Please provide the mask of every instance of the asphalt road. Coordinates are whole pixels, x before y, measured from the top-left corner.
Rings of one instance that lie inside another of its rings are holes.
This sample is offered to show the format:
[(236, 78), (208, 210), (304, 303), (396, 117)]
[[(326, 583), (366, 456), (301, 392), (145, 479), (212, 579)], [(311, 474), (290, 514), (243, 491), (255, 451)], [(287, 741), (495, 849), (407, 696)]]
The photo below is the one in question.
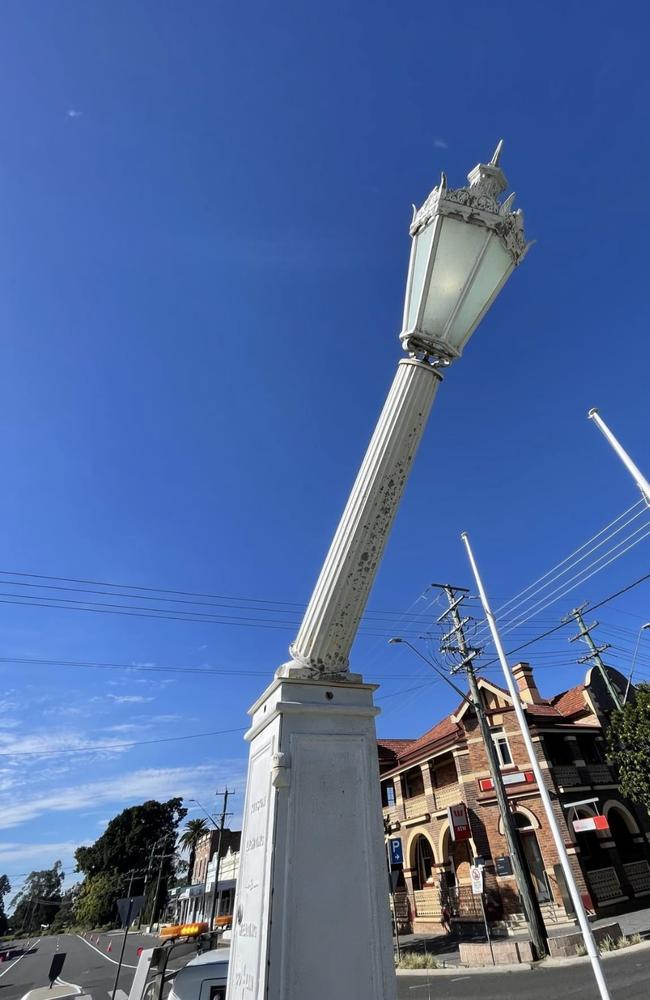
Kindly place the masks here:
[[(589, 963), (569, 962), (553, 968), (500, 973), (471, 974), (461, 969), (450, 975), (398, 976), (398, 1000), (485, 1000), (551, 1000), (594, 1000), (598, 995)], [(96, 1000), (111, 1000), (121, 936), (103, 934), (97, 946), (95, 934), (90, 944), (73, 935), (54, 936), (37, 939), (23, 956), (0, 965), (0, 1000), (22, 1000), (33, 990), (47, 986), (50, 963), (57, 950), (66, 955), (61, 977), (64, 987), (55, 991), (60, 997), (70, 986), (69, 995), (82, 994)], [(650, 949), (623, 951), (604, 960), (604, 969), (613, 1000), (646, 1000), (650, 995)], [(128, 937), (124, 964), (120, 979), (118, 1000), (124, 1000), (132, 981), (138, 946), (150, 947), (156, 942), (151, 937), (133, 934)], [(37, 993), (30, 1000), (44, 1000)], [(106, 953), (109, 942), (113, 945), (111, 952)]]
[[(560, 1000), (595, 1000), (598, 995), (590, 964), (570, 962), (556, 967), (501, 973), (470, 974), (459, 969), (457, 974), (426, 977), (398, 976), (398, 1000), (471, 1000), (522, 1000)], [(621, 952), (605, 959), (603, 963), (604, 972), (613, 1000), (647, 1000), (650, 995), (650, 949)]]
[[(53, 956), (57, 951), (66, 954), (60, 977), (61, 982), (71, 985), (70, 994), (89, 994), (93, 1000), (109, 1000), (112, 992), (120, 949), (122, 935), (101, 934), (97, 945), (97, 935), (93, 935), (90, 943), (74, 935), (47, 936), (33, 941), (29, 950), (22, 956), (0, 965), (0, 1000), (20, 1000), (32, 990), (49, 985), (48, 973)], [(137, 946), (151, 947), (157, 942), (149, 936), (129, 934), (118, 988), (128, 994), (137, 961)], [(111, 952), (107, 951), (110, 942)], [(120, 993), (119, 1000), (124, 1000)]]

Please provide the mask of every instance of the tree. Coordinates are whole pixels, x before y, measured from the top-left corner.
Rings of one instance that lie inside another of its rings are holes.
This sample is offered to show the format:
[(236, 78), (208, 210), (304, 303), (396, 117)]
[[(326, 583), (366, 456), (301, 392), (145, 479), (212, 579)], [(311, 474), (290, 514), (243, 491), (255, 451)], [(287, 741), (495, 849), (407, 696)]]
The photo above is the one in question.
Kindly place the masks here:
[(4, 874), (0, 876), (0, 935), (4, 935), (6, 933), (8, 926), (8, 920), (4, 910), (4, 896), (11, 892), (11, 887), (8, 875)]
[(199, 841), (205, 834), (209, 832), (209, 827), (205, 820), (201, 818), (189, 820), (179, 840), (179, 844), (183, 847), (189, 850), (188, 872), (190, 881), (193, 877), (193, 871), (195, 862), (196, 850)]
[(50, 933), (57, 933), (64, 932), (69, 928), (74, 927), (77, 921), (76, 912), (76, 906), (81, 886), (78, 884), (73, 886), (63, 894), (60, 906), (50, 926)]
[[(172, 846), (176, 839), (178, 825), (187, 813), (180, 798), (174, 798), (162, 803), (154, 800), (124, 810), (110, 821), (102, 835), (91, 845), (78, 848), (75, 854), (77, 869), (85, 874), (76, 907), (76, 916), (81, 925), (91, 927), (117, 921), (117, 900), (126, 894), (130, 883), (134, 894), (143, 893), (145, 878), (148, 873), (147, 895), (148, 907), (152, 910), (152, 898), (157, 882), (158, 865), (161, 865), (160, 898), (165, 899), (168, 879), (173, 873), (175, 859)], [(131, 884), (131, 872), (135, 876)]]
[(102, 872), (112, 871), (124, 874), (132, 870), (143, 872), (147, 867), (152, 847), (159, 839), (166, 838), (170, 841), (175, 840), (178, 825), (187, 813), (180, 798), (174, 798), (162, 803), (154, 800), (124, 810), (110, 821), (101, 837), (91, 845), (78, 848), (75, 854), (77, 869), (87, 875), (93, 875)]
[(95, 928), (108, 924), (115, 923), (117, 919), (116, 902), (121, 895), (121, 876), (115, 872), (100, 872), (86, 878), (80, 887), (74, 909), (76, 922), (83, 927)]
[(650, 683), (637, 685), (634, 699), (627, 702), (623, 708), (612, 713), (607, 734), (608, 755), (618, 769), (621, 792), (632, 800), (650, 808)]
[(61, 892), (64, 876), (60, 859), (49, 869), (31, 872), (24, 884), (22, 890), (12, 899), (13, 913), (12, 924), (15, 928), (28, 933), (33, 930), (40, 929), (41, 925), (48, 925), (52, 923), (60, 906), (62, 896)]

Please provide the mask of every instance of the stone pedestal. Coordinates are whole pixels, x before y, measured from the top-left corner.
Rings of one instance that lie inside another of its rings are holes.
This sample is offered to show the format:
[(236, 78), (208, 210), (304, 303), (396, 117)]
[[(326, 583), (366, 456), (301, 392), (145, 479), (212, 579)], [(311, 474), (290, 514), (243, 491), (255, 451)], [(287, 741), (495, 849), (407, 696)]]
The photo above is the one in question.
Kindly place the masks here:
[(395, 1000), (396, 994), (374, 720), (378, 710), (372, 706), (373, 686), (354, 682), (276, 678), (251, 710), (252, 724), (246, 738), (250, 743), (250, 757), (241, 846), (241, 857), (233, 931), (227, 999), (235, 1000)]

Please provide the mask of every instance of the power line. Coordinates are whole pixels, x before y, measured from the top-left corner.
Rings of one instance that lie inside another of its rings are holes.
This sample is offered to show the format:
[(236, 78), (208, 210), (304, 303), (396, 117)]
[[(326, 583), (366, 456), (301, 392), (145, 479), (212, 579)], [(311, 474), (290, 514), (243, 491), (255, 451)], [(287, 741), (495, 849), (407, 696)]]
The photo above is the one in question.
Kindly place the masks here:
[[(147, 600), (155, 600), (199, 606), (230, 608), (237, 610), (252, 610), (264, 613), (285, 613), (284, 608), (294, 608), (301, 612), (307, 607), (304, 603), (284, 601), (275, 599), (266, 599), (232, 596), (152, 587), (128, 584), (54, 576), (18, 571), (0, 570), (0, 575), (11, 577), (19, 576), (33, 579), (58, 581), (62, 583), (74, 583), (86, 585), (82, 587), (71, 587), (48, 584), (33, 584), (17, 580), (8, 580), (7, 583), (20, 586), (73, 592)], [(200, 601), (182, 600), (175, 597), (148, 597), (143, 593), (116, 593), (115, 590), (105, 591), (88, 590), (88, 586), (97, 586), (115, 588), (120, 590), (139, 591), (155, 594), (171, 594), (183, 597), (211, 598), (211, 601)], [(409, 608), (407, 612), (372, 610), (366, 611), (364, 616), (384, 618), (395, 617), (400, 619), (406, 614), (411, 612)], [(269, 608), (251, 608), (250, 604), (267, 604)], [(424, 612), (414, 612), (420, 614), (424, 616)], [(217, 601), (230, 603), (213, 603)]]
[[(19, 657), (0, 657), (0, 663), (17, 664), (32, 666), (51, 666), (80, 668), (115, 669), (139, 672), (168, 672), (186, 675), (200, 676), (266, 677), (270, 677), (269, 670), (253, 670), (165, 665), (145, 665), (111, 662)], [(374, 677), (383, 680), (404, 680), (417, 679), (419, 677), (401, 674), (373, 674)]]
[[(594, 605), (590, 606), (588, 610), (592, 612), (616, 599), (642, 583), (650, 579), (650, 572), (625, 587), (610, 595)], [(512, 649), (507, 651), (506, 655), (510, 656), (551, 635), (567, 627), (568, 622), (561, 622), (561, 623), (520, 645)], [(496, 657), (483, 665), (483, 669), (499, 661)]]

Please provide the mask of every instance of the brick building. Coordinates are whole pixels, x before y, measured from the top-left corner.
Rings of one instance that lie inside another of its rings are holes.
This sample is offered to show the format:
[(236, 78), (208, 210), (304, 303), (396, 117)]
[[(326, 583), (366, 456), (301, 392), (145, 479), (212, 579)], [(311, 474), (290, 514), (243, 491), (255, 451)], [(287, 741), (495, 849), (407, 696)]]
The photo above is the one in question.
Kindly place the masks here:
[[(207, 920), (212, 912), (212, 899), (215, 889), (214, 881), (220, 833), (215, 829), (211, 829), (198, 840), (189, 885), (179, 887), (170, 894), (169, 919), (172, 923), (181, 923), (197, 920)], [(221, 844), (218, 885), (216, 889), (218, 896), (215, 912), (216, 917), (231, 914), (238, 868), (241, 832), (228, 829), (224, 829), (221, 836)]]
[[(400, 927), (415, 931), (440, 929), (441, 905), (445, 902), (459, 928), (482, 920), (480, 898), (472, 895), (469, 869), (475, 857), (483, 857), (488, 917), (516, 924), (521, 908), (514, 878), (508, 873), (508, 851), (475, 712), (465, 701), (418, 739), (380, 740), (378, 744), (384, 820), (390, 837), (401, 839), (404, 860), (397, 873), (396, 912)], [(564, 834), (575, 878), (588, 909), (602, 915), (640, 904), (641, 897), (650, 896), (650, 824), (646, 812), (622, 797), (613, 771), (606, 758), (603, 727), (606, 723), (608, 700), (600, 675), (590, 669), (583, 683), (548, 700), (540, 696), (530, 664), (519, 663), (514, 672), (557, 819)], [(571, 904), (508, 692), (482, 677), (479, 685), (526, 860), (545, 921), (561, 921), (571, 916)], [(451, 837), (447, 809), (461, 802), (467, 807), (472, 839), (455, 843)], [(575, 833), (573, 820), (605, 815), (607, 828)], [(617, 671), (608, 670), (616, 687), (624, 691), (626, 680)]]

